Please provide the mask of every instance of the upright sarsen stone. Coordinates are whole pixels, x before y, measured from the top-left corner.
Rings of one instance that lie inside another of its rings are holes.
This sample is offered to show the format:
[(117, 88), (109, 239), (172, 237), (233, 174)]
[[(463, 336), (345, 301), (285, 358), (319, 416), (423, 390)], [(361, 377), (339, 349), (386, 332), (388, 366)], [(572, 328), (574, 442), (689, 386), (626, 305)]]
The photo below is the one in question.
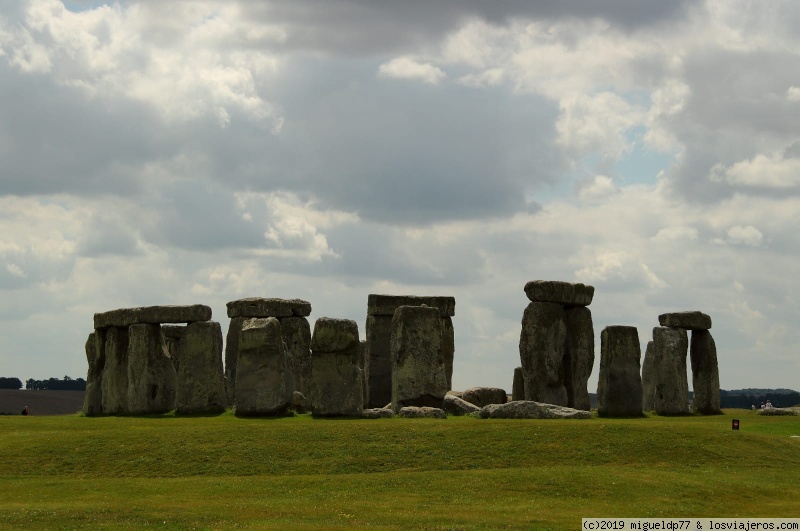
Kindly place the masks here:
[(85, 350), (89, 367), (87, 375), (83, 411), (84, 415), (88, 416), (99, 415), (103, 413), (102, 404), (102, 383), (105, 361), (105, 340), (104, 342), (105, 331), (102, 329), (93, 332), (89, 335), (85, 345)]
[(246, 318), (242, 317), (233, 317), (230, 321), (225, 344), (225, 385), (227, 405), (232, 407), (236, 401), (236, 391), (235, 393), (236, 383), (237, 365), (239, 346), (239, 339), (243, 324)]
[(442, 348), (445, 374), (448, 390), (452, 389), (452, 380), (454, 357), (455, 352), (454, 331), (452, 320), (450, 316), (442, 317)]
[(293, 377), (294, 390), (299, 392), (308, 398), (311, 394), (311, 352), (310, 348), (311, 338), (311, 330), (308, 320), (304, 317), (287, 317), (279, 319), (286, 349), (288, 365)]
[(522, 367), (518, 367), (514, 369), (513, 383), (512, 386), (512, 401), (516, 401), (525, 400), (525, 396), (524, 377)]
[(105, 368), (101, 384), (102, 392), (102, 410), (105, 415), (118, 415), (128, 413), (128, 327), (111, 327), (104, 329), (105, 341), (104, 351), (105, 357)]
[(531, 302), (525, 310), (522, 321), (522, 327), (519, 346), (520, 357), (524, 378), (525, 400), (558, 405), (567, 405), (567, 392), (564, 383), (564, 358), (566, 335), (566, 328), (562, 304), (550, 302)]
[(313, 416), (361, 416), (363, 408), (363, 374), (360, 367), (362, 352), (357, 323), (348, 319), (338, 319), (322, 317), (316, 320), (311, 340), (311, 375), (312, 379), (311, 392), (312, 412)]
[(601, 356), (597, 395), (598, 405), (598, 415), (606, 417), (621, 417), (640, 416), (642, 412), (642, 388), (640, 372), (640, 363), (641, 353), (637, 328), (629, 326), (608, 326), (601, 332)]
[(642, 409), (645, 411), (652, 411), (656, 408), (654, 407), (655, 389), (655, 360), (654, 341), (649, 341), (646, 348), (644, 360), (642, 366), (642, 384), (643, 396)]
[(287, 358), (278, 318), (251, 318), (244, 321), (240, 331), (235, 381), (236, 414), (245, 416), (274, 415), (284, 413), (291, 405), (293, 390), (293, 378), (288, 368)]
[(162, 336), (160, 324), (135, 324), (128, 327), (128, 365), (127, 369), (128, 387), (128, 413), (136, 415), (165, 413), (175, 409), (176, 373)]
[(398, 413), (402, 407), (410, 406), (442, 408), (444, 397), (448, 390), (442, 345), (442, 322), (438, 309), (425, 306), (400, 306), (395, 312), (392, 322), (392, 330), (390, 344), (392, 363), (392, 408)]
[(181, 414), (222, 413), (226, 406), (222, 360), (222, 336), (220, 323), (212, 321), (189, 323), (183, 331), (176, 355), (177, 377), (176, 404), (177, 413)]
[(391, 373), (392, 369), (390, 347), (392, 317), (368, 315), (366, 321), (365, 364), (364, 368), (365, 376), (367, 403), (367, 408), (380, 408), (391, 402)]
[(654, 381), (655, 388), (654, 395), (654, 410), (661, 415), (676, 415), (688, 413), (688, 385), (686, 359), (688, 348), (688, 338), (686, 330), (682, 328), (654, 327), (653, 332), (655, 376)]
[(718, 366), (715, 342), (708, 330), (693, 330), (691, 336), (690, 355), (693, 378), (694, 399), (693, 404), (695, 411), (705, 414), (721, 414), (720, 403), (720, 392)]
[(592, 372), (594, 360), (594, 332), (591, 311), (583, 305), (565, 308), (564, 316), (566, 331), (564, 362), (564, 380), (567, 396), (567, 406), (576, 409), (589, 411), (591, 407), (588, 389), (588, 380)]

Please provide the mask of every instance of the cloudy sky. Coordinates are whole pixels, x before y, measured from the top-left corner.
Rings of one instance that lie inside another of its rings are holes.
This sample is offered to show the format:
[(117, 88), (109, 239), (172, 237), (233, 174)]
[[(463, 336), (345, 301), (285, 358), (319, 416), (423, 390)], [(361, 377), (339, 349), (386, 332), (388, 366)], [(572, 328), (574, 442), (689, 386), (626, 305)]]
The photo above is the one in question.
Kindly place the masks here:
[(511, 388), (528, 280), (545, 279), (592, 283), (597, 356), (589, 390), (596, 389), (601, 329), (612, 324), (636, 325), (644, 347), (661, 312), (698, 309), (712, 316), (723, 388), (784, 387), (798, 389), (800, 214), (800, 3), (789, 1), (644, 2), (639, 0), (372, 2), (352, 0), (273, 2), (120, 2), (33, 0), (0, 4), (0, 377), (86, 377), (84, 345), (95, 312), (137, 305), (205, 303), (226, 330), (225, 302), (248, 296), (302, 298), (312, 302), (312, 315), (356, 319), (363, 337), (368, 293), (456, 296), (454, 388), (487, 385)]

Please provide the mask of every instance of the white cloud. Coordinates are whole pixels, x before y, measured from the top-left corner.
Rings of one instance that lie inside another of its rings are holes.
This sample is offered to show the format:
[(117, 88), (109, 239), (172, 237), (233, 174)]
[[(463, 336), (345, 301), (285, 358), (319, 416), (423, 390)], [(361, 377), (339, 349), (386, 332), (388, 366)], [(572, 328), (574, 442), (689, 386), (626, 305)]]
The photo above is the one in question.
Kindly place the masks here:
[(764, 238), (762, 233), (755, 227), (749, 225), (747, 226), (735, 226), (730, 228), (727, 233), (729, 243), (755, 247), (760, 246)]
[(699, 237), (698, 231), (695, 227), (681, 226), (671, 226), (660, 229), (656, 235), (652, 239), (653, 241), (661, 243), (686, 241), (693, 242), (698, 241)]
[(418, 80), (430, 84), (437, 84), (445, 78), (446, 74), (440, 69), (430, 63), (420, 63), (408, 57), (398, 57), (380, 65), (378, 71), (379, 77), (389, 78)]
[(786, 97), (788, 101), (795, 102), (800, 101), (800, 86), (792, 86), (787, 89)]
[(615, 185), (613, 181), (610, 177), (602, 175), (596, 175), (593, 180), (579, 190), (579, 196), (582, 201), (591, 201), (600, 200), (618, 192), (619, 190)]
[(800, 186), (800, 158), (786, 158), (780, 153), (773, 153), (768, 155), (759, 154), (750, 159), (737, 162), (731, 165), (716, 164), (712, 169), (710, 177), (713, 181), (726, 182), (733, 185), (782, 189)]

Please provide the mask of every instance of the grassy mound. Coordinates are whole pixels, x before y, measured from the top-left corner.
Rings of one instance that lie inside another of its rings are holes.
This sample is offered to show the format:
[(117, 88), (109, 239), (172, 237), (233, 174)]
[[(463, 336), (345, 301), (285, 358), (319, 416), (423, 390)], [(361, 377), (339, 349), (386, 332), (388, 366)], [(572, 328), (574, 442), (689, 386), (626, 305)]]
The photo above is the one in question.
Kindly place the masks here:
[[(272, 419), (240, 419), (228, 414), (216, 417), (95, 418), (71, 417), (0, 417), (0, 485), (4, 492), (0, 512), (0, 527), (73, 528), (119, 527), (200, 528), (261, 527), (324, 528), (371, 526), (381, 528), (471, 529), (475, 528), (578, 529), (581, 517), (697, 517), (800, 517), (800, 437), (800, 417), (762, 417), (751, 411), (729, 410), (723, 416), (666, 418), (566, 420), (483, 420), (471, 418), (426, 419), (318, 420), (306, 416)], [(741, 430), (731, 431), (731, 418), (741, 419)]]

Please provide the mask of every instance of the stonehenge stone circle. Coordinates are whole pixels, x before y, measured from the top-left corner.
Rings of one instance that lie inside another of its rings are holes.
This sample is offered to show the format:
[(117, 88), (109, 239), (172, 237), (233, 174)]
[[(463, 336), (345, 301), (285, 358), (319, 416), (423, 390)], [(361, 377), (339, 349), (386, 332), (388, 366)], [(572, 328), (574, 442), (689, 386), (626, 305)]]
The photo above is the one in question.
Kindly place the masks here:
[(566, 326), (564, 320), (564, 311), (561, 304), (552, 302), (531, 302), (524, 311), (519, 349), (524, 378), (525, 396), (526, 400), (559, 405), (567, 405), (567, 394), (564, 382), (564, 356), (566, 337)]
[(525, 400), (525, 396), (524, 377), (522, 367), (518, 367), (514, 369), (514, 374), (512, 388), (512, 401)]
[(549, 404), (539, 403), (532, 401), (513, 401), (505, 404), (493, 404), (483, 407), (480, 411), (480, 418), (507, 419), (551, 419), (555, 418), (588, 419), (592, 417), (591, 411), (580, 410)]
[(128, 385), (127, 392), (127, 413), (135, 415), (165, 413), (175, 408), (176, 394), (176, 372), (164, 342), (159, 324), (141, 323), (128, 326), (127, 375)]
[(582, 306), (567, 307), (564, 312), (566, 328), (566, 334), (564, 368), (565, 372), (564, 379), (567, 395), (567, 407), (589, 411), (591, 407), (587, 384), (593, 368), (594, 360), (594, 331), (591, 312), (588, 307)]
[(441, 409), (444, 397), (448, 390), (445, 368), (442, 342), (442, 321), (439, 308), (424, 306), (400, 306), (393, 315), (390, 348), (392, 363), (392, 393), (391, 398), (392, 408), (397, 411), (406, 406), (426, 406)]
[(180, 414), (199, 414), (220, 413), (224, 411), (227, 403), (225, 395), (222, 361), (222, 336), (220, 324), (214, 321), (202, 321), (188, 324), (182, 332), (175, 358), (177, 367), (176, 412)]
[(500, 388), (486, 387), (472, 387), (463, 391), (462, 399), (480, 408), (490, 404), (503, 404), (509, 401), (505, 390)]
[(659, 323), (662, 327), (681, 328), (688, 330), (709, 330), (711, 327), (711, 317), (699, 311), (687, 311), (685, 312), (675, 312), (662, 314), (658, 316)]
[(640, 364), (641, 352), (637, 328), (629, 326), (608, 326), (601, 332), (601, 350), (600, 369), (597, 394), (598, 408), (598, 415), (605, 417), (619, 417), (642, 416), (642, 386), (640, 372)]
[(688, 349), (688, 338), (686, 330), (682, 328), (657, 327), (653, 328), (654, 360), (655, 369), (654, 374), (654, 410), (660, 415), (676, 415), (688, 413), (688, 388), (686, 360)]
[(99, 344), (99, 332), (92, 332), (89, 335), (85, 345), (85, 349), (88, 365), (87, 382), (84, 400), (83, 411), (84, 415), (88, 416), (97, 415), (102, 413), (102, 380), (105, 361), (104, 356), (104, 345)]
[(368, 296), (368, 314), (366, 322), (366, 347), (364, 368), (367, 387), (367, 407), (373, 408), (380, 407), (391, 400), (392, 388), (392, 362), (390, 350), (390, 344), (392, 329), (392, 319), (397, 308), (401, 306), (425, 306), (437, 308), (442, 322), (442, 347), (447, 387), (451, 387), (454, 352), (454, 332), (452, 322), (455, 310), (455, 301), (453, 297), (439, 296), (387, 295), (372, 294)]
[(643, 394), (642, 409), (645, 411), (653, 411), (655, 408), (654, 404), (655, 388), (655, 354), (653, 341), (649, 341), (646, 347), (644, 359), (642, 365), (642, 390)]
[(693, 330), (691, 335), (690, 350), (690, 356), (692, 371), (692, 377), (694, 394), (693, 407), (695, 411), (705, 414), (721, 414), (720, 403), (720, 392), (718, 368), (715, 341), (708, 330)]
[(235, 394), (236, 414), (247, 416), (275, 415), (284, 413), (291, 405), (293, 390), (293, 378), (288, 368), (287, 356), (278, 318), (247, 318), (243, 323), (239, 339)]
[(311, 393), (312, 412), (313, 416), (361, 416), (363, 409), (363, 371), (359, 368), (361, 352), (357, 323), (353, 320), (322, 317), (316, 320), (311, 340), (311, 372), (312, 378)]

